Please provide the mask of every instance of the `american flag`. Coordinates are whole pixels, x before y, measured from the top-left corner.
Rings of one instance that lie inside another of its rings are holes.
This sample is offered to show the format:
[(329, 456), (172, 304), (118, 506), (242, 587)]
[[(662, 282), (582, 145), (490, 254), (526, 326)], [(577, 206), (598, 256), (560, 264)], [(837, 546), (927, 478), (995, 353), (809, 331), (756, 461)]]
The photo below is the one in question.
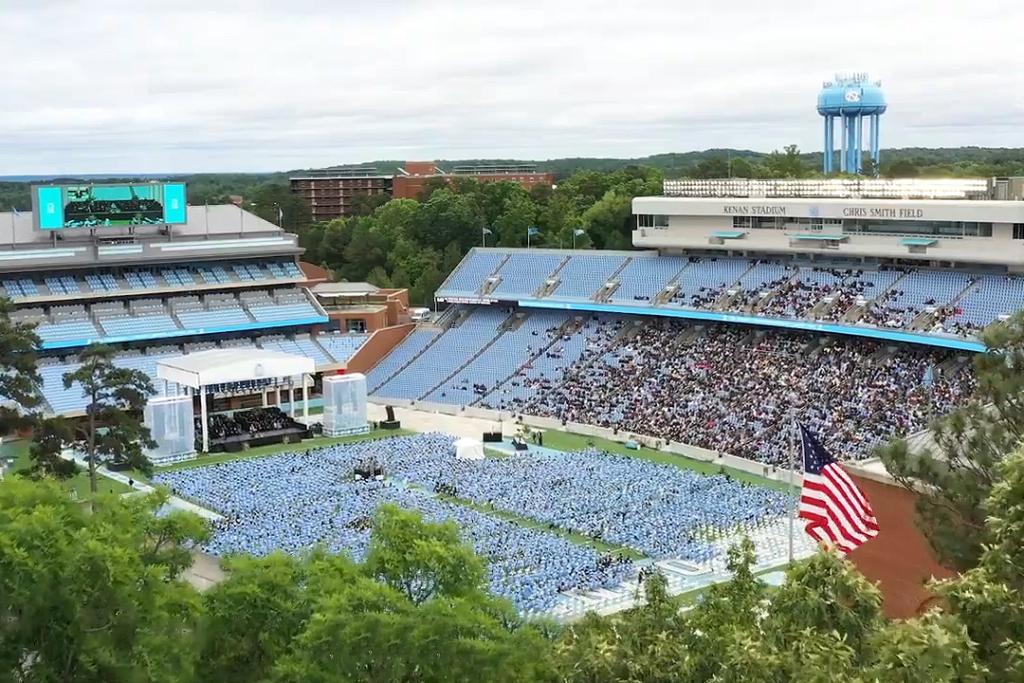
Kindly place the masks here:
[(805, 528), (808, 534), (819, 541), (844, 553), (851, 551), (878, 535), (879, 528), (869, 501), (842, 467), (812, 434), (803, 425), (799, 425), (804, 468), (803, 482), (798, 516), (807, 522)]

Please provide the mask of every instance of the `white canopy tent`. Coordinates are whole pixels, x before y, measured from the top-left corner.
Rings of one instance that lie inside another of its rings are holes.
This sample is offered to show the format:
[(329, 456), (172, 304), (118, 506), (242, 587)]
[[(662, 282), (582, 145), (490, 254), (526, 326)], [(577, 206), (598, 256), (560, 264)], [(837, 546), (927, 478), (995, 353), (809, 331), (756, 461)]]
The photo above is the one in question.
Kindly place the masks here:
[(456, 453), (456, 459), (465, 460), (483, 460), (485, 456), (482, 442), (474, 439), (464, 438), (456, 441), (455, 445)]
[(165, 382), (165, 395), (167, 384), (172, 383), (193, 389), (200, 397), (203, 452), (208, 452), (209, 444), (207, 395), (209, 387), (251, 381), (274, 379), (285, 380), (274, 387), (261, 388), (264, 406), (268, 405), (267, 391), (277, 390), (277, 405), (282, 405), (281, 394), (282, 386), (290, 389), (289, 408), (290, 416), (295, 417), (294, 387), (301, 383), (303, 400), (303, 418), (308, 419), (308, 389), (315, 371), (315, 361), (307, 357), (260, 349), (244, 348), (227, 348), (197, 352), (157, 362), (157, 377)]

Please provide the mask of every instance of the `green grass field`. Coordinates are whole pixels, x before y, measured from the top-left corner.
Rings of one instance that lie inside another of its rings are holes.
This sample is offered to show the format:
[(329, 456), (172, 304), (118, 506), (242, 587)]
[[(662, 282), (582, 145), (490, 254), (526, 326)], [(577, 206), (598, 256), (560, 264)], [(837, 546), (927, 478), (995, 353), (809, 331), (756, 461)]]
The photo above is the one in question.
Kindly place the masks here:
[(723, 468), (717, 464), (642, 447), (638, 450), (627, 449), (624, 444), (605, 439), (577, 435), (562, 431), (551, 430), (543, 432), (544, 446), (552, 449), (569, 452), (583, 450), (590, 444), (601, 450), (629, 457), (667, 465), (704, 474), (718, 474), (724, 469), (733, 479), (786, 492), (791, 489), (788, 483), (777, 481), (728, 467)]
[[(30, 441), (26, 439), (11, 441), (5, 441), (0, 448), (0, 458), (15, 458), (10, 471), (15, 472), (29, 467), (31, 463), (29, 456)], [(65, 483), (69, 490), (73, 490), (79, 499), (88, 499), (90, 492), (89, 477), (83, 469), (74, 477)], [(126, 485), (101, 475), (98, 478), (98, 490), (102, 493), (111, 493), (120, 494), (133, 490)], [(145, 480), (141, 476), (131, 473), (126, 473), (141, 481)]]

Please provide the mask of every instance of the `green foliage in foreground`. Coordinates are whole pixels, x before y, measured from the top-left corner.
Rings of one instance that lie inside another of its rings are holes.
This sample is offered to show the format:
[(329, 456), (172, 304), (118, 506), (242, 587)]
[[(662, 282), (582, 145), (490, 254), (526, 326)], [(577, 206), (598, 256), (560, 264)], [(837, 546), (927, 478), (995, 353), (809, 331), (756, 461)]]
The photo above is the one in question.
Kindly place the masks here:
[(58, 484), (13, 478), (0, 485), (0, 680), (43, 683), (641, 683), (1024, 683), (1024, 454), (1005, 458), (987, 504), (989, 543), (976, 566), (960, 578), (934, 586), (944, 608), (904, 622), (884, 619), (879, 591), (842, 558), (825, 552), (789, 569), (785, 585), (771, 589), (753, 575), (753, 545), (746, 541), (729, 553), (734, 580), (711, 588), (686, 612), (681, 600), (667, 595), (664, 579), (657, 575), (647, 580), (645, 605), (609, 618), (591, 615), (567, 627), (522, 618), (484, 590), (485, 564), (460, 538), (454, 523), (428, 524), (411, 512), (385, 506), (376, 513), (370, 550), (362, 563), (316, 551), (301, 559), (277, 553), (263, 558), (239, 556), (225, 562), (229, 578), (202, 594), (180, 576), (191, 560), (186, 547), (207, 537), (205, 523), (186, 512), (155, 517), (165, 498), (97, 496), (91, 507), (74, 502)]

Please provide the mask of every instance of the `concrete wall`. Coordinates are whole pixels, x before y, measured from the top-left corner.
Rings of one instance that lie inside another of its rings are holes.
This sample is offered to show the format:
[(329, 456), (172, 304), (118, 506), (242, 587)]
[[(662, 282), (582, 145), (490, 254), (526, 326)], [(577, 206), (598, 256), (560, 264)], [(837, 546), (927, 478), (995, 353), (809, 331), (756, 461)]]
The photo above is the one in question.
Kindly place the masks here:
[(348, 362), (345, 372), (354, 373), (366, 373), (396, 347), (416, 326), (412, 324), (407, 324), (376, 330), (371, 336)]

